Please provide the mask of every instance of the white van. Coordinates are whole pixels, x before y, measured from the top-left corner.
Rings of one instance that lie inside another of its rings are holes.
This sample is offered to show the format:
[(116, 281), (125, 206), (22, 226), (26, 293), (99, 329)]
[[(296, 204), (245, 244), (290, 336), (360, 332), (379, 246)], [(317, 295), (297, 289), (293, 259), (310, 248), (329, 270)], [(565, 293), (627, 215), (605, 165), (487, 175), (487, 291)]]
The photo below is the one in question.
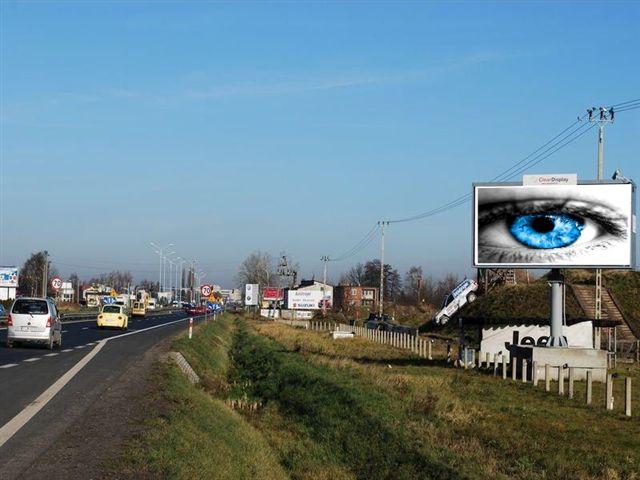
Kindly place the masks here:
[(148, 300), (147, 309), (150, 310), (155, 310), (157, 307), (157, 300), (153, 298), (152, 298)]
[(442, 308), (434, 317), (434, 322), (437, 324), (446, 324), (455, 313), (467, 303), (471, 303), (476, 300), (477, 296), (476, 292), (478, 288), (478, 284), (473, 280), (469, 279), (465, 279), (453, 289), (451, 293), (445, 297)]
[(50, 350), (55, 346), (60, 347), (62, 342), (61, 334), (62, 326), (55, 304), (52, 299), (22, 297), (15, 300), (8, 315), (7, 322), (7, 347), (11, 347), (17, 342), (36, 342), (44, 344)]

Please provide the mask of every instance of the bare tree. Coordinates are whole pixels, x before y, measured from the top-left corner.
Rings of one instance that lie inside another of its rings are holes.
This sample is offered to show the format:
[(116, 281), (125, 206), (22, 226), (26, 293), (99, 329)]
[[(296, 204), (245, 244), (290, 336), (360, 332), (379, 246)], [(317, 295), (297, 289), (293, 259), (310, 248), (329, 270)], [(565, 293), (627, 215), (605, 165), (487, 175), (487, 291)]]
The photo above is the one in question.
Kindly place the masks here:
[(404, 284), (404, 294), (408, 303), (413, 304), (419, 303), (424, 297), (423, 295), (423, 272), (422, 267), (416, 266), (411, 266), (405, 275)]
[(363, 285), (365, 278), (365, 273), (364, 264), (358, 263), (342, 274), (340, 278), (340, 284), (349, 285)]
[(258, 284), (262, 286), (266, 286), (276, 281), (276, 273), (272, 256), (266, 252), (256, 251), (250, 254), (242, 263), (239, 267), (236, 277), (236, 282), (238, 286), (243, 287), (247, 284)]
[[(19, 278), (19, 290), (22, 294), (34, 296), (40, 296), (42, 293), (42, 286), (45, 262), (47, 262), (47, 251), (41, 251), (33, 254), (28, 258), (20, 269)], [(51, 288), (51, 279), (58, 274), (56, 268), (49, 265), (47, 280), (47, 296), (53, 296), (55, 292)]]

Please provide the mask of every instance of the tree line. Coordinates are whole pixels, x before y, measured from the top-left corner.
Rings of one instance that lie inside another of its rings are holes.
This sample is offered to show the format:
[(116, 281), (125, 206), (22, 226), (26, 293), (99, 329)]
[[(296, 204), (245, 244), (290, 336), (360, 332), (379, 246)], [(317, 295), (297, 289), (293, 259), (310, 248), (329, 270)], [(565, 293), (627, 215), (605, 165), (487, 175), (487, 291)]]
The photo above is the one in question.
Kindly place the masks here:
[[(402, 278), (397, 269), (385, 263), (384, 268), (384, 294), (385, 300), (406, 305), (414, 305), (427, 304), (439, 306), (445, 298), (461, 280), (457, 275), (450, 273), (437, 280), (430, 276), (425, 276), (421, 266), (411, 266)], [(249, 254), (239, 267), (236, 277), (237, 286), (243, 288), (246, 283), (257, 284), (263, 286), (288, 286), (289, 280), (278, 275), (274, 257), (265, 252), (257, 251)], [(340, 276), (338, 283), (344, 285), (354, 285), (374, 287), (379, 287), (381, 264), (380, 260), (375, 259), (363, 263), (359, 263), (351, 267)]]

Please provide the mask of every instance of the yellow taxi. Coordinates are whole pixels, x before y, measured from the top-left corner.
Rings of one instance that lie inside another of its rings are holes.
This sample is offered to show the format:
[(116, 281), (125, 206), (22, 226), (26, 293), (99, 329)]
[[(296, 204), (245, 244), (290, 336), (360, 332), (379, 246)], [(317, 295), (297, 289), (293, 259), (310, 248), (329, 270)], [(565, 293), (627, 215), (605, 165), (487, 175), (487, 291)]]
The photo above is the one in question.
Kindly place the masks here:
[(103, 306), (100, 313), (97, 318), (97, 324), (98, 328), (111, 327), (116, 327), (125, 330), (128, 328), (128, 314), (126, 308), (122, 305), (111, 304)]

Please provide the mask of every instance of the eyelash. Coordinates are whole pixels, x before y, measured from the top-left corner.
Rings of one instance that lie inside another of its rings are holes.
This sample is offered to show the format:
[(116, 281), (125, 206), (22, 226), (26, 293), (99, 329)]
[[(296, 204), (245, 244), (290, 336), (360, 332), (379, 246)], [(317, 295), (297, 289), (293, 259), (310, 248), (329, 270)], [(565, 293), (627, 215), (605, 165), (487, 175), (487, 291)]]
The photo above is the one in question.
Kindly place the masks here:
[(566, 202), (562, 203), (554, 202), (548, 202), (543, 207), (539, 204), (547, 201), (543, 201), (522, 203), (497, 203), (489, 210), (491, 204), (482, 207), (482, 210), (487, 209), (488, 211), (479, 215), (479, 227), (481, 228), (495, 221), (505, 219), (512, 219), (521, 215), (551, 213), (570, 214), (596, 221), (606, 231), (611, 234), (622, 238), (626, 238), (626, 226), (620, 223), (616, 223), (609, 218), (596, 212), (588, 207), (572, 206), (567, 206)]

